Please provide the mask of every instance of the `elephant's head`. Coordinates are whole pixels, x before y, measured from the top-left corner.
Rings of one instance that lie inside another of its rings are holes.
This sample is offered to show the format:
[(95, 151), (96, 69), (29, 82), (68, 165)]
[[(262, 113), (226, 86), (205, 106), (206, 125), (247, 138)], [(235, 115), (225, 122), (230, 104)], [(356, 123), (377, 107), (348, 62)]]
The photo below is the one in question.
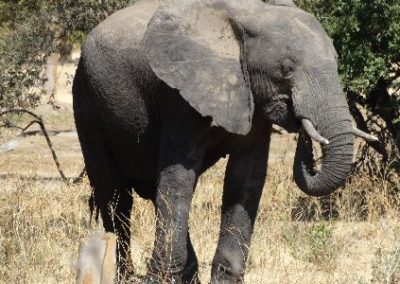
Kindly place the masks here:
[[(299, 140), (295, 158), (294, 173), (296, 182), (303, 191), (314, 196), (319, 196), (329, 194), (343, 183), (350, 169), (353, 155), (353, 133), (352, 122), (347, 103), (341, 89), (336, 60), (337, 56), (331, 40), (316, 19), (311, 15), (295, 7), (291, 1), (287, 0), (274, 1), (274, 5), (265, 4), (258, 0), (188, 0), (184, 1), (172, 1), (158, 10), (150, 22), (144, 40), (144, 47), (148, 52), (148, 58), (154, 73), (171, 87), (178, 89), (185, 100), (202, 115), (211, 117), (214, 125), (222, 127), (230, 132), (245, 135), (251, 128), (253, 119), (266, 119), (283, 127), (290, 131), (299, 131), (304, 132)], [(323, 160), (320, 172), (314, 171), (312, 153), (309, 149), (310, 136), (322, 144)]]

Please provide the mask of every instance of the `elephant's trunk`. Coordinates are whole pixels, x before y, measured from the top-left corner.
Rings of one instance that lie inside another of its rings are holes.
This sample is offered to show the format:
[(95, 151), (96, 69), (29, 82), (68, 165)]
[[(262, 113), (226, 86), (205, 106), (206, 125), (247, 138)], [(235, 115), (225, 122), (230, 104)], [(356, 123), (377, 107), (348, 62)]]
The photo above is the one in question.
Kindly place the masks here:
[[(322, 158), (321, 169), (317, 172), (313, 157), (311, 141), (310, 137), (303, 130), (300, 134), (295, 155), (294, 168), (294, 178), (296, 183), (302, 191), (311, 196), (322, 196), (330, 194), (344, 183), (351, 168), (353, 157), (353, 150), (354, 138), (351, 118), (345, 98), (342, 94), (340, 84), (317, 75), (314, 73), (315, 76), (308, 76), (309, 82), (314, 88), (306, 90), (311, 92), (311, 96), (298, 93), (295, 97), (294, 103), (296, 115), (310, 120), (323, 138), (327, 139), (329, 143), (321, 143), (322, 151)], [(315, 93), (322, 90), (327, 90), (331, 94), (323, 93)], [(323, 87), (320, 86), (322, 81)]]

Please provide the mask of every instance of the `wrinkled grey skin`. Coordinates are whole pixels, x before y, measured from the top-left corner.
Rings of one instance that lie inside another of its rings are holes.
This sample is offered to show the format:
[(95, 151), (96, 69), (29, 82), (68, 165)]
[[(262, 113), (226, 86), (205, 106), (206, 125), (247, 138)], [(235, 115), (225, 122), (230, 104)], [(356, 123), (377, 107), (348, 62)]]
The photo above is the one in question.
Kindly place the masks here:
[(291, 131), (301, 131), (299, 121), (304, 118), (310, 120), (318, 131), (332, 143), (323, 146), (323, 159), (321, 171), (315, 172), (309, 136), (302, 134), (297, 147), (294, 169), (295, 179), (301, 190), (315, 197), (329, 194), (344, 182), (352, 163), (353, 145), (351, 117), (339, 83), (335, 51), (330, 40), (314, 17), (298, 9), (289, 1), (274, 1), (277, 6), (268, 5), (256, 0), (243, 0), (171, 1), (159, 9), (160, 1), (144, 0), (113, 15), (91, 32), (82, 48), (82, 55), (74, 81), (73, 92), (76, 124), (93, 193), (92, 203), (100, 212), (106, 231), (118, 233), (119, 241), (117, 247), (120, 279), (130, 268), (129, 233), (132, 204), (132, 189), (144, 198), (152, 200), (157, 211), (157, 225), (155, 245), (146, 280), (150, 283), (188, 283), (197, 281), (197, 261), (188, 232), (188, 215), (194, 189), (199, 176), (220, 158), (229, 154), (223, 193), (222, 219), (218, 246), (212, 265), (212, 283), (238, 283), (242, 281), (255, 218), (266, 175), (271, 128), (273, 122)]

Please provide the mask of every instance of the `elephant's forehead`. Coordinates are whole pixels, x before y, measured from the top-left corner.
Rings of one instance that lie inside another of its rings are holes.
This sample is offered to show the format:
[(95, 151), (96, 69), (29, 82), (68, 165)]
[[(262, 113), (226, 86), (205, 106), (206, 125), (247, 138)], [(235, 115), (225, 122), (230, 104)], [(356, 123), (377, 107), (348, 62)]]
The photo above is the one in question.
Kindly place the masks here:
[[(322, 61), (335, 61), (336, 55), (332, 40), (328, 36), (316, 19), (312, 16), (303, 12), (299, 13), (294, 12), (288, 17), (286, 16), (282, 18), (278, 19), (274, 22), (274, 31), (270, 34), (273, 44), (271, 48), (275, 48), (280, 54), (289, 52), (296, 57), (312, 64), (315, 64)], [(278, 49), (275, 47), (281, 47)]]
[(291, 33), (302, 38), (298, 41), (303, 44), (305, 49), (310, 49), (314, 55), (319, 54), (324, 54), (331, 59), (335, 58), (336, 52), (334, 49), (332, 40), (328, 36), (325, 31), (317, 20), (312, 16), (308, 14), (305, 18), (303, 14), (303, 16), (293, 18), (290, 22), (290, 27)]
[(313, 42), (314, 45), (324, 47), (326, 44), (328, 38), (324, 30), (318, 24), (299, 18), (293, 18), (289, 24), (289, 29), (291, 34), (297, 37), (299, 37), (308, 42)]

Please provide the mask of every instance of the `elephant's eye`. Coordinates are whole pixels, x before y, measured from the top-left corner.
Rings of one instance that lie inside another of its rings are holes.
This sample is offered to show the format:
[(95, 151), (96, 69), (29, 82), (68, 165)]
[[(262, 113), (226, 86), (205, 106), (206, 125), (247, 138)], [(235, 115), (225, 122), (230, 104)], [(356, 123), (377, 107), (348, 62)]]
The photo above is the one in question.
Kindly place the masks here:
[(294, 73), (295, 67), (294, 62), (289, 59), (285, 59), (282, 61), (281, 70), (283, 78), (289, 79), (288, 78), (292, 77), (293, 73)]

